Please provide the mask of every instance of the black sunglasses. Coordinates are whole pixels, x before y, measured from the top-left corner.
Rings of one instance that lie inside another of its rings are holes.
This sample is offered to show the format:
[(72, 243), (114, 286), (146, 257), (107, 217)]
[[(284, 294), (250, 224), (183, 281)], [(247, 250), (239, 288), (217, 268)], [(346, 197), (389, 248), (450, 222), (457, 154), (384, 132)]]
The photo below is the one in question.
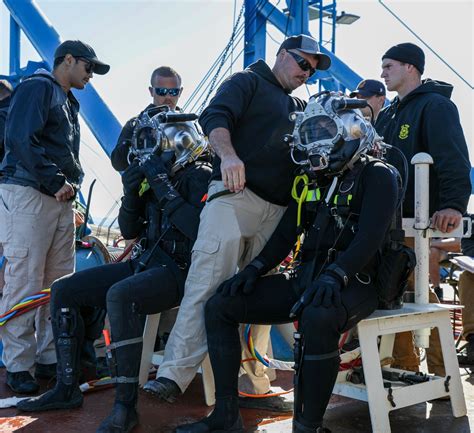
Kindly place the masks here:
[(154, 90), (157, 95), (162, 97), (167, 95), (168, 94), (171, 96), (175, 97), (179, 95), (181, 89), (179, 88), (169, 88), (155, 87)]
[(84, 67), (87, 74), (88, 73), (89, 74), (93, 72), (95, 64), (93, 63), (87, 59), (82, 57), (76, 57), (76, 60), (80, 60), (85, 63)]
[(287, 51), (293, 58), (296, 62), (302, 71), (309, 71), (311, 77), (316, 71), (316, 69), (312, 67), (310, 63), (305, 59), (301, 56), (293, 52), (289, 51)]

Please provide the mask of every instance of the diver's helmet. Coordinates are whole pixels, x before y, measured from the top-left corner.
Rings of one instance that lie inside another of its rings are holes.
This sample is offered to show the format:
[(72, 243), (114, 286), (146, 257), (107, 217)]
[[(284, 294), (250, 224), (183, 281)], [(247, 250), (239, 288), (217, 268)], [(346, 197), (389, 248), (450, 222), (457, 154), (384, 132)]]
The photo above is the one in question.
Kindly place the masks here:
[[(157, 154), (162, 158), (164, 163), (170, 167), (171, 175), (191, 162), (196, 160), (208, 147), (208, 140), (201, 132), (196, 122), (190, 121), (183, 121), (163, 122), (164, 117), (159, 113), (152, 116), (146, 111), (141, 114), (137, 120), (132, 137), (129, 158), (133, 157), (139, 159), (142, 163), (152, 154)], [(175, 112), (168, 110), (166, 114), (174, 114)]]
[(360, 100), (349, 100), (336, 93), (323, 92), (310, 98), (307, 106), (304, 112), (292, 112), (289, 118), (295, 122), (293, 134), (287, 137), (291, 147), (291, 155), (294, 162), (303, 166), (308, 171), (332, 176), (337, 175), (352, 167), (357, 160), (364, 154), (371, 153), (381, 139), (376, 133), (373, 127), (358, 108), (350, 108), (366, 102), (355, 102)]

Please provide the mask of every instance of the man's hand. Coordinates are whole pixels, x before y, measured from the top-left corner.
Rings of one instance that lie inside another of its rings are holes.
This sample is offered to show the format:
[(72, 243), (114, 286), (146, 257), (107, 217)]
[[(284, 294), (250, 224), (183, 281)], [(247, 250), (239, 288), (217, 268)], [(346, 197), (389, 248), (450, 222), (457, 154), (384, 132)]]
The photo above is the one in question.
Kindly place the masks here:
[(289, 317), (291, 318), (299, 316), (305, 307), (311, 304), (316, 307), (323, 306), (325, 309), (333, 306), (337, 308), (341, 306), (341, 292), (343, 285), (339, 279), (331, 274), (323, 273), (307, 287), (300, 298), (291, 309)]
[(449, 233), (456, 229), (459, 225), (462, 219), (462, 214), (457, 210), (451, 208), (447, 208), (435, 212), (431, 219), (431, 225), (438, 230), (444, 233)]
[(243, 162), (237, 155), (232, 145), (230, 133), (226, 128), (219, 127), (212, 130), (209, 135), (209, 141), (212, 148), (222, 161), (220, 166), (223, 184), (230, 192), (239, 192), (244, 189), (246, 180), (245, 177), (245, 167)]
[(152, 153), (148, 158), (140, 167), (141, 172), (144, 174), (148, 181), (150, 183), (160, 175), (168, 175), (168, 171), (164, 163), (160, 157)]
[(245, 178), (245, 168), (244, 164), (236, 154), (232, 156), (227, 156), (221, 160), (221, 172), (222, 178), (224, 185), (229, 191), (234, 192), (239, 192), (243, 190), (245, 186), (246, 179)]
[(65, 202), (74, 197), (75, 193), (75, 191), (72, 185), (66, 181), (64, 185), (54, 194), (55, 197), (58, 202)]
[(127, 168), (122, 175), (122, 181), (124, 192), (124, 194), (134, 196), (138, 196), (140, 186), (144, 178), (144, 176), (136, 160), (134, 160)]

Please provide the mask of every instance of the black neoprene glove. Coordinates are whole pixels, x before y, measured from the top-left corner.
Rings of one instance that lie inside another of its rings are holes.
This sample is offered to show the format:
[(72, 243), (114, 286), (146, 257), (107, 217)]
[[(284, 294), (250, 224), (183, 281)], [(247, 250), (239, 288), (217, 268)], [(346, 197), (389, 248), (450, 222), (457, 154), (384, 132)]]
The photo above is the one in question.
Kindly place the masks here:
[(138, 196), (140, 186), (144, 178), (144, 176), (139, 167), (138, 163), (135, 159), (122, 174), (122, 182), (125, 195)]
[(244, 269), (223, 283), (221, 285), (217, 290), (217, 292), (222, 294), (222, 296), (235, 296), (240, 293), (249, 294), (254, 291), (256, 284), (258, 278), (267, 272), (265, 264), (260, 259), (255, 259), (250, 263)]
[(334, 265), (330, 265), (317, 279), (313, 281), (303, 293), (299, 300), (293, 307), (290, 313), (290, 317), (294, 317), (299, 315), (302, 312), (303, 308), (311, 304), (316, 307), (321, 305), (326, 308), (335, 307), (339, 307), (342, 305), (341, 300), (341, 292), (348, 282), (348, 278), (342, 269)]
[(142, 172), (145, 176), (157, 199), (160, 201), (164, 200), (171, 201), (176, 198), (181, 197), (173, 186), (170, 181), (167, 168), (159, 156), (152, 154), (140, 167)]

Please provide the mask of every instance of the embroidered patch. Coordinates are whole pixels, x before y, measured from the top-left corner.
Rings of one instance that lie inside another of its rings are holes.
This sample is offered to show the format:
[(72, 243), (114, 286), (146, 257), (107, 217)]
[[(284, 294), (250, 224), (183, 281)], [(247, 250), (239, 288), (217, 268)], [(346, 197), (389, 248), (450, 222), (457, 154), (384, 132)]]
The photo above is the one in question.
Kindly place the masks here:
[(409, 129), (410, 125), (406, 124), (402, 124), (400, 129), (399, 138), (403, 140), (407, 138), (409, 134)]

